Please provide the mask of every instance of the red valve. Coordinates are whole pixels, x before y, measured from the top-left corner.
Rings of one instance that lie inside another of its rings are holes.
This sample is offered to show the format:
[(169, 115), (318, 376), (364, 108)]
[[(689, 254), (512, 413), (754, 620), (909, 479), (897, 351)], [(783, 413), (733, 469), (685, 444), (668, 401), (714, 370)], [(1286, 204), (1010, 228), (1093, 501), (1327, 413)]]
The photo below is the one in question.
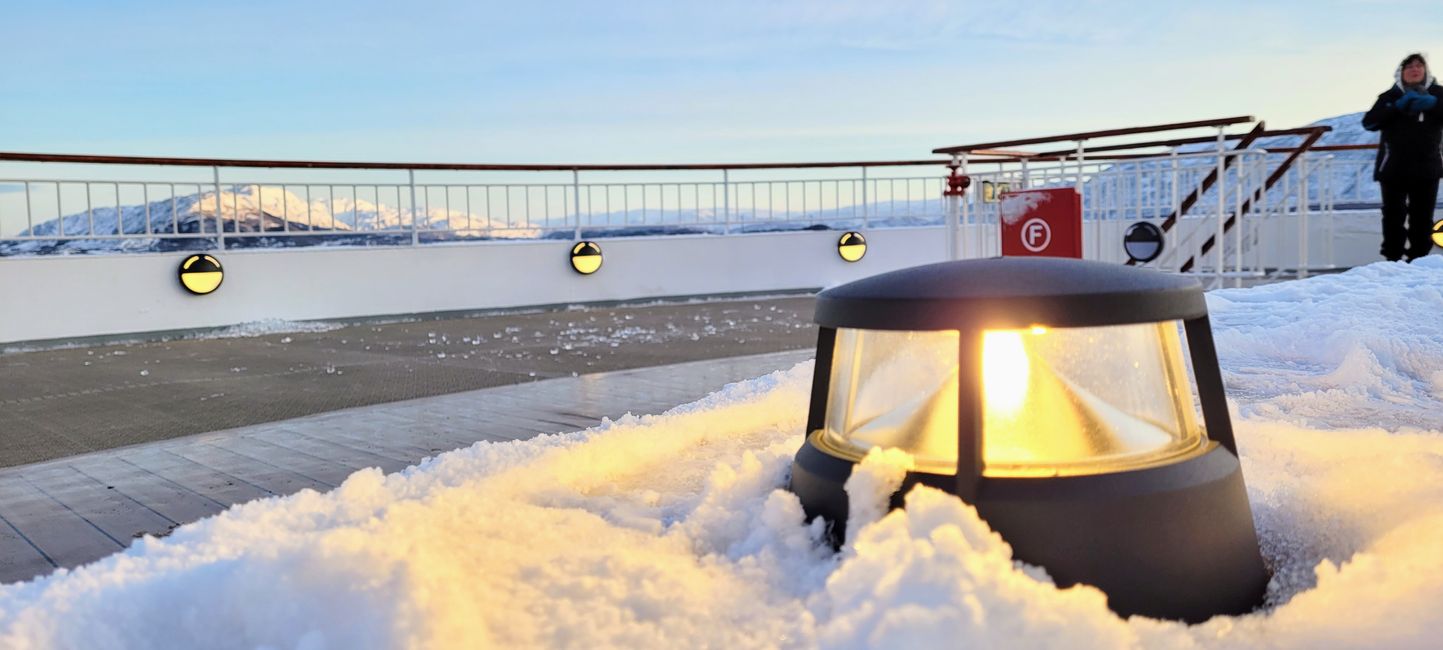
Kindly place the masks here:
[(971, 183), (971, 177), (959, 173), (959, 168), (954, 165), (948, 165), (951, 171), (947, 179), (947, 188), (943, 191), (944, 196), (964, 196)]

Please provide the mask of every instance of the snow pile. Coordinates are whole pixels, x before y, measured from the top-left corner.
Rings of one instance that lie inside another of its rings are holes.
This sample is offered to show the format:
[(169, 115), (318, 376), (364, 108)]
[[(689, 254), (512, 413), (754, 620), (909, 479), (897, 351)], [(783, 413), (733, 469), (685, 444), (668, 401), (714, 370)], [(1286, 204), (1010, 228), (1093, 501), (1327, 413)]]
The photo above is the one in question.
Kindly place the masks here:
[[(246, 322), (207, 331), (146, 338), (114, 338), (107, 341), (105, 345), (121, 345), (136, 344), (148, 341), (199, 340), (258, 337), (267, 335), (332, 331), (346, 327), (343, 323), (319, 321), (294, 321), (272, 318)], [(17, 353), (93, 347), (96, 343), (84, 341), (76, 342), (48, 343), (17, 345), (0, 345), (0, 353)]]
[(1025, 215), (1034, 213), (1038, 206), (1051, 200), (1051, 193), (1040, 191), (1017, 191), (1005, 195), (1000, 202), (1000, 217), (1003, 222), (1009, 224), (1014, 224)]
[(804, 423), (812, 364), (745, 382), (659, 416), (627, 417), (581, 432), (508, 443), (480, 443), (390, 476), (363, 470), (328, 495), (311, 492), (246, 504), (83, 568), (0, 589), (0, 647), (471, 647), (482, 646), (969, 647), (1182, 648), (1247, 647), (1432, 647), (1443, 610), (1443, 425), (1434, 414), (1443, 366), (1442, 259), (1430, 258), (1411, 265), (1381, 263), (1336, 276), (1211, 295), (1245, 471), (1266, 559), (1276, 572), (1265, 610), (1193, 626), (1111, 614), (1100, 591), (1081, 586), (1059, 591), (1039, 568), (1013, 563), (1009, 547), (964, 503), (931, 489), (908, 494), (908, 509), (885, 513), (880, 503), (906, 461), (881, 452), (868, 458), (848, 487), (858, 525), (839, 554), (820, 546), (821, 526), (804, 524), (799, 503), (782, 487)]
[(1393, 430), (1423, 428), (1436, 431), (1443, 426), (1443, 354), (1437, 349), (1443, 339), (1443, 302), (1443, 257), (1427, 256), (1410, 265), (1378, 262), (1345, 273), (1242, 290), (1222, 290), (1209, 293), (1209, 306), (1230, 396), (1243, 404), (1243, 415), (1286, 421), (1303, 426), (1352, 427), (1378, 426)]
[(188, 338), (204, 339), (246, 338), (278, 334), (317, 332), (325, 332), (340, 329), (346, 326), (340, 323), (316, 321), (294, 321), (272, 318), (246, 322), (190, 337)]

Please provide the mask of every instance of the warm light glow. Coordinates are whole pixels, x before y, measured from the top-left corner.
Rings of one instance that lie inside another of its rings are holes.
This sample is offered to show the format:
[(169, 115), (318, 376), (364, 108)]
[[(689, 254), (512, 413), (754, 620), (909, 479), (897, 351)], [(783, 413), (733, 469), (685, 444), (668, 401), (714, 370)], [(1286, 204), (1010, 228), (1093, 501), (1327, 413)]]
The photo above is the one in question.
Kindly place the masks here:
[(1055, 460), (1073, 461), (1085, 459), (1093, 454), (1083, 430), (1089, 426), (1077, 410), (1071, 393), (1044, 359), (1028, 352), (1028, 340), (1040, 340), (1047, 328), (1035, 327), (1029, 330), (986, 331), (983, 336), (984, 466), (993, 468), (1020, 463), (1038, 463), (1050, 465)]
[(201, 295), (212, 293), (219, 287), (223, 280), (223, 270), (219, 261), (211, 255), (196, 254), (188, 257), (182, 262), (179, 272), (179, 279), (183, 287), (192, 294)]
[(1036, 324), (1028, 329), (985, 331), (983, 337), (983, 473), (990, 476), (1052, 476), (1137, 469), (1203, 448), (1200, 432), (1181, 408), (1187, 381), (1178, 356), (1180, 349), (1174, 324), (1144, 325), (1053, 330)]
[(583, 241), (575, 244), (571, 250), (571, 263), (574, 270), (583, 275), (589, 275), (594, 273), (602, 266), (603, 260), (601, 249), (595, 242)]
[[(1182, 361), (1177, 322), (1082, 328), (1049, 328), (1038, 324), (1021, 329), (983, 331), (981, 339), (981, 452), (984, 477), (1027, 477), (1080, 475), (1132, 470), (1172, 461), (1207, 449), (1202, 430), (1194, 424), (1192, 391)], [(976, 421), (970, 413), (959, 417), (959, 331), (914, 332), (838, 329), (835, 343), (825, 423), (813, 441), (828, 454), (859, 461), (871, 447), (902, 449), (914, 458), (916, 472), (955, 474), (959, 424)]]
[(988, 331), (984, 333), (983, 350), (984, 397), (988, 414), (995, 413), (1012, 417), (1023, 405), (1027, 396), (1030, 373), (1029, 360), (1020, 331)]
[(840, 256), (847, 262), (857, 262), (866, 254), (867, 244), (864, 236), (857, 232), (853, 231), (848, 231), (842, 235), (838, 242), (838, 251)]

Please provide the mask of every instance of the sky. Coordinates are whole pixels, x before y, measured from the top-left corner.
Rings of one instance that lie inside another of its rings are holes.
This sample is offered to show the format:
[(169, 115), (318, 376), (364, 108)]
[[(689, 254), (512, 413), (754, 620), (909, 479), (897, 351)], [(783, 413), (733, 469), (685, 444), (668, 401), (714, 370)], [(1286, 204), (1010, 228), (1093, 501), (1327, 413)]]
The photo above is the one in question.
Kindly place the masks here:
[(257, 0), (245, 3), (165, 1), (6, 0), (0, 7), (0, 151), (433, 162), (592, 163), (806, 161), (928, 158), (933, 148), (980, 141), (1250, 114), (1282, 128), (1368, 108), (1404, 54), (1418, 49), (1443, 58), (1443, 4), (1432, 0), (1215, 1), (1211, 3), (891, 0), (684, 2), (413, 2)]

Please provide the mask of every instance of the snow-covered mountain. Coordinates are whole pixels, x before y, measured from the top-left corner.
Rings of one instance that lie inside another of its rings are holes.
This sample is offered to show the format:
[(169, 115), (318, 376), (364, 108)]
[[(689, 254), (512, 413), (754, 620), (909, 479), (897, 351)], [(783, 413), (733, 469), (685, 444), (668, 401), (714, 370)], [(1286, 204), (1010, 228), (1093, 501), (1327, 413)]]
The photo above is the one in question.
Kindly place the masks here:
[[(99, 207), (43, 222), (20, 232), (18, 236), (37, 240), (0, 242), (0, 255), (87, 253), (101, 251), (152, 251), (203, 248), (209, 244), (203, 239), (176, 236), (216, 233), (218, 223), (224, 223), (224, 232), (244, 234), (227, 245), (279, 247), (299, 245), (358, 243), (382, 244), (409, 241), (411, 211), (352, 197), (305, 198), (280, 186), (242, 185), (216, 191), (212, 190), (134, 205)], [(427, 207), (419, 217), (420, 230), (444, 229), (452, 238), (490, 238), (486, 218), (454, 210)], [(525, 223), (501, 226), (510, 237), (537, 237), (541, 231)], [(86, 239), (113, 235), (154, 235), (128, 239)], [(277, 233), (273, 237), (255, 233)], [(310, 236), (293, 233), (316, 233)]]

